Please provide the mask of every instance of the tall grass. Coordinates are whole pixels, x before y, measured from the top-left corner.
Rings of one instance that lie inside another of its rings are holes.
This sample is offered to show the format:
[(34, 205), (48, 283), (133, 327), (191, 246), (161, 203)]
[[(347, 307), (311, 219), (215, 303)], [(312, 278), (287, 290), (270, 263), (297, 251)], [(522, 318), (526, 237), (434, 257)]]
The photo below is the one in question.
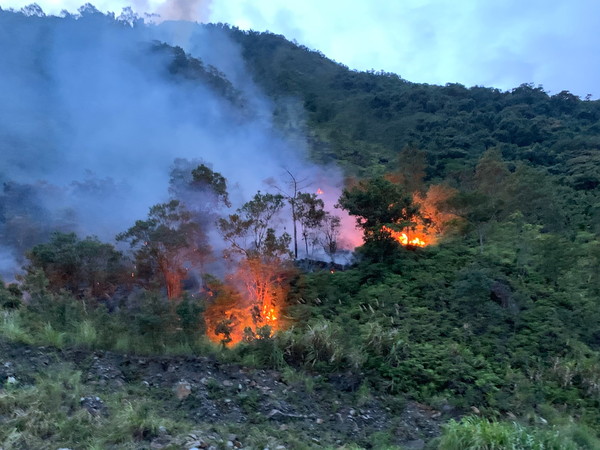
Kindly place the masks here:
[(91, 414), (82, 405), (81, 398), (94, 395), (82, 382), (80, 372), (74, 371), (68, 366), (59, 366), (36, 378), (33, 385), (10, 387), (0, 390), (0, 415), (2, 422), (0, 429), (0, 447), (6, 450), (58, 448), (62, 447), (75, 448), (149, 448), (139, 442), (146, 441), (157, 435), (161, 426), (173, 432), (189, 430), (183, 422), (176, 423), (172, 420), (159, 415), (160, 408), (146, 399), (140, 399), (124, 394), (102, 394), (102, 400), (107, 410), (105, 414)]
[(514, 422), (500, 422), (477, 417), (467, 417), (458, 422), (452, 420), (444, 426), (442, 435), (438, 442), (438, 450), (578, 450), (587, 449), (591, 450), (600, 448), (600, 442), (590, 434), (585, 433), (577, 427), (565, 428), (550, 427), (546, 428), (538, 428), (526, 427)]
[(33, 340), (31, 336), (24, 327), (23, 320), (18, 310), (13, 310), (11, 311), (4, 311), (0, 312), (0, 336), (3, 336), (10, 340), (29, 344), (33, 342)]

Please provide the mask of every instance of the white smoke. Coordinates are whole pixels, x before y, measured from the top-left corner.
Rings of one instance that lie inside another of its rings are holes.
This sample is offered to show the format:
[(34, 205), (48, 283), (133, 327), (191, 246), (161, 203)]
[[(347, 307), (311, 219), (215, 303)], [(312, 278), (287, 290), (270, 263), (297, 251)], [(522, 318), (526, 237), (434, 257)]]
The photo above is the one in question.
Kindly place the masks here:
[[(176, 158), (204, 160), (229, 180), (232, 199), (238, 206), (252, 197), (257, 190), (268, 190), (263, 180), (280, 177), (288, 170), (328, 181), (328, 186), (315, 186), (331, 192), (341, 188), (341, 173), (335, 169), (318, 167), (308, 162), (302, 142), (286, 140), (271, 122), (271, 104), (261, 94), (248, 75), (239, 50), (223, 33), (213, 29), (210, 33), (198, 25), (170, 22), (159, 26), (129, 26), (92, 11), (78, 19), (51, 17), (26, 19), (15, 13), (0, 11), (0, 151), (2, 158), (0, 181), (36, 186), (36, 201), (42, 205), (37, 220), (56, 224), (57, 229), (73, 229), (81, 235), (95, 235), (108, 241), (146, 215), (149, 207), (168, 198), (169, 169)], [(166, 69), (169, 59), (159, 52), (153, 52), (148, 42), (156, 38), (174, 44), (184, 44), (187, 51), (222, 70), (240, 93), (245, 106), (242, 110), (233, 102), (207, 86), (173, 77)], [(14, 252), (15, 242), (0, 242), (2, 262)], [(180, 2), (167, 2), (169, 10), (187, 14), (191, 11)], [(209, 2), (191, 2), (194, 8), (209, 8)], [(183, 43), (179, 27), (189, 27)]]

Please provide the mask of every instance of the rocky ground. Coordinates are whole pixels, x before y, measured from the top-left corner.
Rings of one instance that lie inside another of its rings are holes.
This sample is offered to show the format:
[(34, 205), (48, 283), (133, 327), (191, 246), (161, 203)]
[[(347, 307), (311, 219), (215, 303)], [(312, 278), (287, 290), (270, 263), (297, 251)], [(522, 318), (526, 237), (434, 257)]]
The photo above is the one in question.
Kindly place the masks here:
[[(0, 387), (16, 382), (21, 386), (35, 383), (36, 376), (59, 364), (68, 364), (81, 373), (83, 382), (91, 395), (81, 398), (81, 406), (94, 415), (111, 413), (102, 400), (106, 394), (128, 390), (141, 397), (150, 398), (162, 413), (196, 425), (186, 435), (175, 435), (162, 428), (160, 435), (147, 440), (141, 437), (139, 448), (255, 448), (256, 443), (247, 442), (245, 434), (257, 429), (275, 436), (264, 436), (268, 448), (339, 448), (351, 443), (366, 448), (380, 447), (383, 442), (415, 449), (422, 448), (440, 432), (440, 426), (453, 411), (437, 411), (425, 405), (395, 397), (373, 395), (361, 387), (360, 377), (349, 372), (323, 377), (254, 369), (219, 362), (212, 358), (175, 356), (165, 357), (123, 355), (110, 352), (29, 346), (0, 340)], [(285, 436), (297, 437), (292, 444)]]

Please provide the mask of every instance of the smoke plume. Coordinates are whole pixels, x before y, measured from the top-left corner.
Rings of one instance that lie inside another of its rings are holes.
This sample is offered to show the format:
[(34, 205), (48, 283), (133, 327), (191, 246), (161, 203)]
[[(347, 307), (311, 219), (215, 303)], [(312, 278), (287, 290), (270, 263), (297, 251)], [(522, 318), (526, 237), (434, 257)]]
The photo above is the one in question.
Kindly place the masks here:
[[(238, 48), (214, 27), (210, 32), (196, 24), (167, 22), (160, 25), (131, 25), (103, 15), (93, 8), (83, 8), (79, 17), (26, 17), (19, 13), (0, 11), (0, 150), (3, 157), (0, 169), (0, 265), (4, 278), (12, 278), (26, 248), (47, 238), (52, 230), (73, 231), (112, 242), (115, 235), (146, 216), (149, 207), (168, 198), (169, 172), (176, 158), (205, 161), (229, 180), (234, 207), (246, 201), (258, 190), (268, 190), (263, 180), (283, 177), (285, 170), (311, 178), (328, 180), (328, 186), (318, 186), (326, 192), (339, 191), (341, 176), (337, 169), (317, 167), (307, 161), (302, 143), (288, 141), (271, 123), (271, 106), (250, 80)], [(182, 56), (151, 43), (154, 39), (181, 46), (194, 57), (203, 59), (205, 72), (213, 75), (203, 82), (173, 73), (174, 60)], [(170, 1), (163, 6), (172, 18), (185, 18), (209, 8), (209, 2)]]
[(179, 20), (195, 22), (206, 22), (210, 15), (211, 0), (167, 0), (159, 5), (156, 10), (162, 20)]

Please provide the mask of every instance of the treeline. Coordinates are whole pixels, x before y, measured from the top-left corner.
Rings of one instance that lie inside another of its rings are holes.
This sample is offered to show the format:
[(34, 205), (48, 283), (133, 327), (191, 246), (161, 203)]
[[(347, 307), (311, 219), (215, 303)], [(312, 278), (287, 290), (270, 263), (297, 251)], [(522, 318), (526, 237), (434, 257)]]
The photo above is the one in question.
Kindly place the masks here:
[[(191, 340), (206, 334), (214, 341), (227, 345), (255, 339), (258, 334), (268, 337), (286, 325), (282, 315), (290, 282), (298, 273), (292, 261), (317, 255), (333, 260), (339, 252), (340, 218), (325, 210), (325, 203), (316, 194), (303, 191), (309, 185), (288, 172), (289, 178), (279, 186), (272, 186), (276, 193), (257, 192), (251, 199), (232, 212), (225, 178), (204, 164), (177, 159), (171, 171), (170, 201), (150, 207), (147, 218), (138, 220), (128, 229), (116, 236), (116, 241), (129, 244), (129, 251), (125, 254), (113, 245), (101, 242), (95, 237), (80, 238), (74, 233), (54, 232), (46, 243), (36, 245), (26, 252), (25, 274), (18, 276), (23, 286), (9, 285), (2, 303), (6, 308), (16, 308), (21, 303), (19, 296), (22, 289), (29, 293), (28, 306), (33, 306), (54, 296), (78, 299), (87, 307), (104, 309), (109, 312), (128, 310), (149, 292), (158, 306), (162, 300), (165, 313), (175, 314), (175, 320), (167, 326), (178, 328), (176, 313), (182, 303), (196, 312), (195, 329), (186, 328)], [(289, 234), (286, 230), (287, 223), (291, 225)]]
[(315, 159), (326, 162), (336, 161), (351, 173), (362, 175), (381, 174), (393, 168), (395, 156), (406, 145), (415, 145), (427, 153), (427, 177), (432, 180), (458, 175), (468, 166), (473, 166), (485, 150), (497, 147), (508, 162), (522, 161), (551, 170), (568, 185), (580, 190), (594, 190), (600, 185), (598, 123), (600, 116), (600, 102), (581, 99), (567, 91), (549, 94), (540, 86), (525, 84), (506, 92), (482, 86), (467, 87), (454, 83), (441, 86), (413, 83), (391, 73), (353, 71), (328, 59), (320, 53), (287, 41), (284, 37), (267, 33), (249, 32), (223, 27), (224, 31), (242, 46), (244, 56), (256, 82), (275, 99), (279, 101), (278, 119), (289, 127), (292, 115), (307, 116), (309, 140)]

